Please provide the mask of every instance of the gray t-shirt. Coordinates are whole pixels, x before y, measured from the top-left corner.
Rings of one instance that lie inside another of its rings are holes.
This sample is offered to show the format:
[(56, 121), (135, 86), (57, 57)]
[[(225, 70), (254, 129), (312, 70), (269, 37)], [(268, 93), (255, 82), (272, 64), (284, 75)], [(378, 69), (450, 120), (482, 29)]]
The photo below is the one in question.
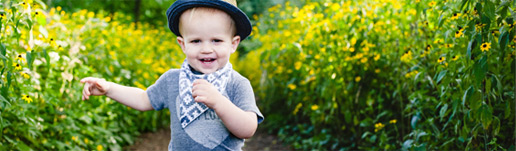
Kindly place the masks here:
[[(171, 127), (171, 139), (167, 150), (241, 150), (244, 143), (244, 140), (237, 137), (230, 133), (224, 125), (222, 121), (212, 109), (207, 110), (200, 116), (183, 129), (180, 124), (179, 115), (179, 86), (178, 84), (180, 69), (172, 69), (160, 76), (160, 78), (146, 90), (152, 106), (155, 110), (160, 110), (164, 108), (169, 108), (170, 112)], [(262, 122), (264, 118), (257, 106), (255, 100), (254, 93), (249, 80), (242, 76), (237, 72), (232, 70), (232, 76), (226, 87), (227, 96), (236, 106), (245, 111), (256, 112), (259, 124)]]

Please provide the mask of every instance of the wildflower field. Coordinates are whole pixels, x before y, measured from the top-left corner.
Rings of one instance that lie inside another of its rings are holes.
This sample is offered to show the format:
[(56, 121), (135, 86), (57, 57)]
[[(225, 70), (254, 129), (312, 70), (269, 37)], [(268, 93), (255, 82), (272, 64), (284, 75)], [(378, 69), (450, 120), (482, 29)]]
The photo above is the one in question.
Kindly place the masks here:
[[(262, 127), (296, 149), (351, 150), (515, 150), (515, 107), (516, 3), (512, 0), (375, 0), (354, 1), (347, 0), (308, 0), (300, 2), (287, 2), (276, 5), (257, 15), (249, 15), (253, 23), (253, 34), (241, 43), (239, 51), (230, 58), (234, 68), (250, 80), (257, 96), (257, 103), (265, 117)], [(163, 24), (156, 26), (143, 22), (134, 23), (131, 17), (125, 13), (83, 10), (68, 12), (59, 7), (47, 7), (42, 0), (1, 0), (0, 8), (0, 150), (120, 150), (123, 146), (133, 143), (136, 136), (143, 131), (152, 131), (169, 125), (169, 113), (165, 111), (138, 112), (106, 97), (94, 97), (87, 101), (81, 101), (82, 84), (78, 82), (83, 77), (94, 76), (125, 85), (144, 89), (154, 83), (159, 76), (170, 68), (179, 68), (185, 56), (175, 41), (176, 37)]]

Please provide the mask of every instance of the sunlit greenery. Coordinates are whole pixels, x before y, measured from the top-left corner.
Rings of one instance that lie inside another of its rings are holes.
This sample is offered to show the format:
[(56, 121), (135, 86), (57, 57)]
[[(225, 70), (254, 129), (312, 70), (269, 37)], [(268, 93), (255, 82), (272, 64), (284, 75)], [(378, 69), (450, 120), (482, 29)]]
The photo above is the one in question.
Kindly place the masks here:
[[(451, 0), (443, 1), (421, 0), (388, 0), (344, 1), (310, 2), (300, 8), (289, 3), (272, 7), (264, 15), (256, 16), (257, 22), (253, 32), (250, 50), (254, 50), (244, 60), (249, 64), (261, 64), (260, 68), (252, 65), (242, 69), (254, 83), (260, 97), (259, 103), (267, 118), (263, 124), (271, 132), (276, 133), (285, 141), (296, 149), (361, 150), (423, 149), (434, 150), (491, 150), (514, 149), (515, 136), (514, 131), (515, 41), (514, 2), (505, 0)], [(263, 74), (257, 74), (257, 70), (262, 70)]]
[[(340, 0), (308, 0), (295, 2), (267, 1), (261, 7), (279, 3), (261, 13), (253, 1), (239, 1), (244, 10), (253, 12), (253, 34), (241, 43), (239, 52), (232, 55), (231, 61), (236, 69), (251, 81), (257, 96), (257, 102), (265, 117), (262, 127), (296, 149), (349, 150), (514, 150), (515, 134), (515, 33), (516, 3), (509, 0), (368, 0), (362, 1)], [(54, 4), (66, 1), (54, 1), (53, 7), (46, 7), (48, 1), (34, 0), (5, 0), (0, 2), (0, 141), (0, 150), (118, 150), (131, 143), (140, 132), (152, 130), (169, 125), (169, 113), (165, 111), (138, 112), (105, 97), (94, 97), (86, 101), (81, 101), (82, 84), (78, 82), (83, 77), (94, 76), (125, 85), (146, 89), (163, 73), (171, 68), (178, 68), (185, 57), (176, 42), (176, 37), (163, 25), (155, 26), (156, 22), (144, 20), (134, 24), (134, 15), (129, 11), (74, 9), (69, 6), (60, 7)]]

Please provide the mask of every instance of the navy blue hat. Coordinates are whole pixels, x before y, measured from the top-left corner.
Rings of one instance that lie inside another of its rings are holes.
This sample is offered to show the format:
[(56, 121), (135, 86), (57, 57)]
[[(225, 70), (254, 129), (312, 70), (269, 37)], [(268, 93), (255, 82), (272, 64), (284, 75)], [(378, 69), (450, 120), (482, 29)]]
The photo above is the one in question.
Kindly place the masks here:
[(191, 8), (198, 7), (209, 7), (218, 9), (223, 11), (230, 15), (234, 21), (236, 25), (237, 31), (236, 35), (240, 36), (241, 40), (243, 40), (250, 35), (252, 28), (250, 21), (246, 14), (234, 5), (224, 1), (220, 0), (177, 0), (169, 7), (166, 13), (168, 21), (168, 26), (171, 31), (177, 36), (181, 36), (179, 29), (179, 19), (182, 13), (187, 10)]

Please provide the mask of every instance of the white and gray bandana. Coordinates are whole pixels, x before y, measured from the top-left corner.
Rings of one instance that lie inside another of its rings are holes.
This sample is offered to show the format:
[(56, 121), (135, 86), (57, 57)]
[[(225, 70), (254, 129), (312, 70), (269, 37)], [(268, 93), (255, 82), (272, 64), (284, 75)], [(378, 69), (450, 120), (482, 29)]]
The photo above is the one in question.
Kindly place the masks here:
[(195, 79), (204, 79), (213, 85), (214, 85), (217, 90), (224, 95), (226, 94), (225, 89), (231, 75), (232, 66), (229, 62), (221, 69), (213, 73), (207, 74), (197, 75), (193, 73), (186, 59), (185, 60), (182, 65), (179, 78), (179, 89), (180, 111), (179, 117), (182, 127), (184, 128), (204, 112), (209, 109), (207, 106), (202, 103), (195, 102), (192, 96), (192, 85)]

